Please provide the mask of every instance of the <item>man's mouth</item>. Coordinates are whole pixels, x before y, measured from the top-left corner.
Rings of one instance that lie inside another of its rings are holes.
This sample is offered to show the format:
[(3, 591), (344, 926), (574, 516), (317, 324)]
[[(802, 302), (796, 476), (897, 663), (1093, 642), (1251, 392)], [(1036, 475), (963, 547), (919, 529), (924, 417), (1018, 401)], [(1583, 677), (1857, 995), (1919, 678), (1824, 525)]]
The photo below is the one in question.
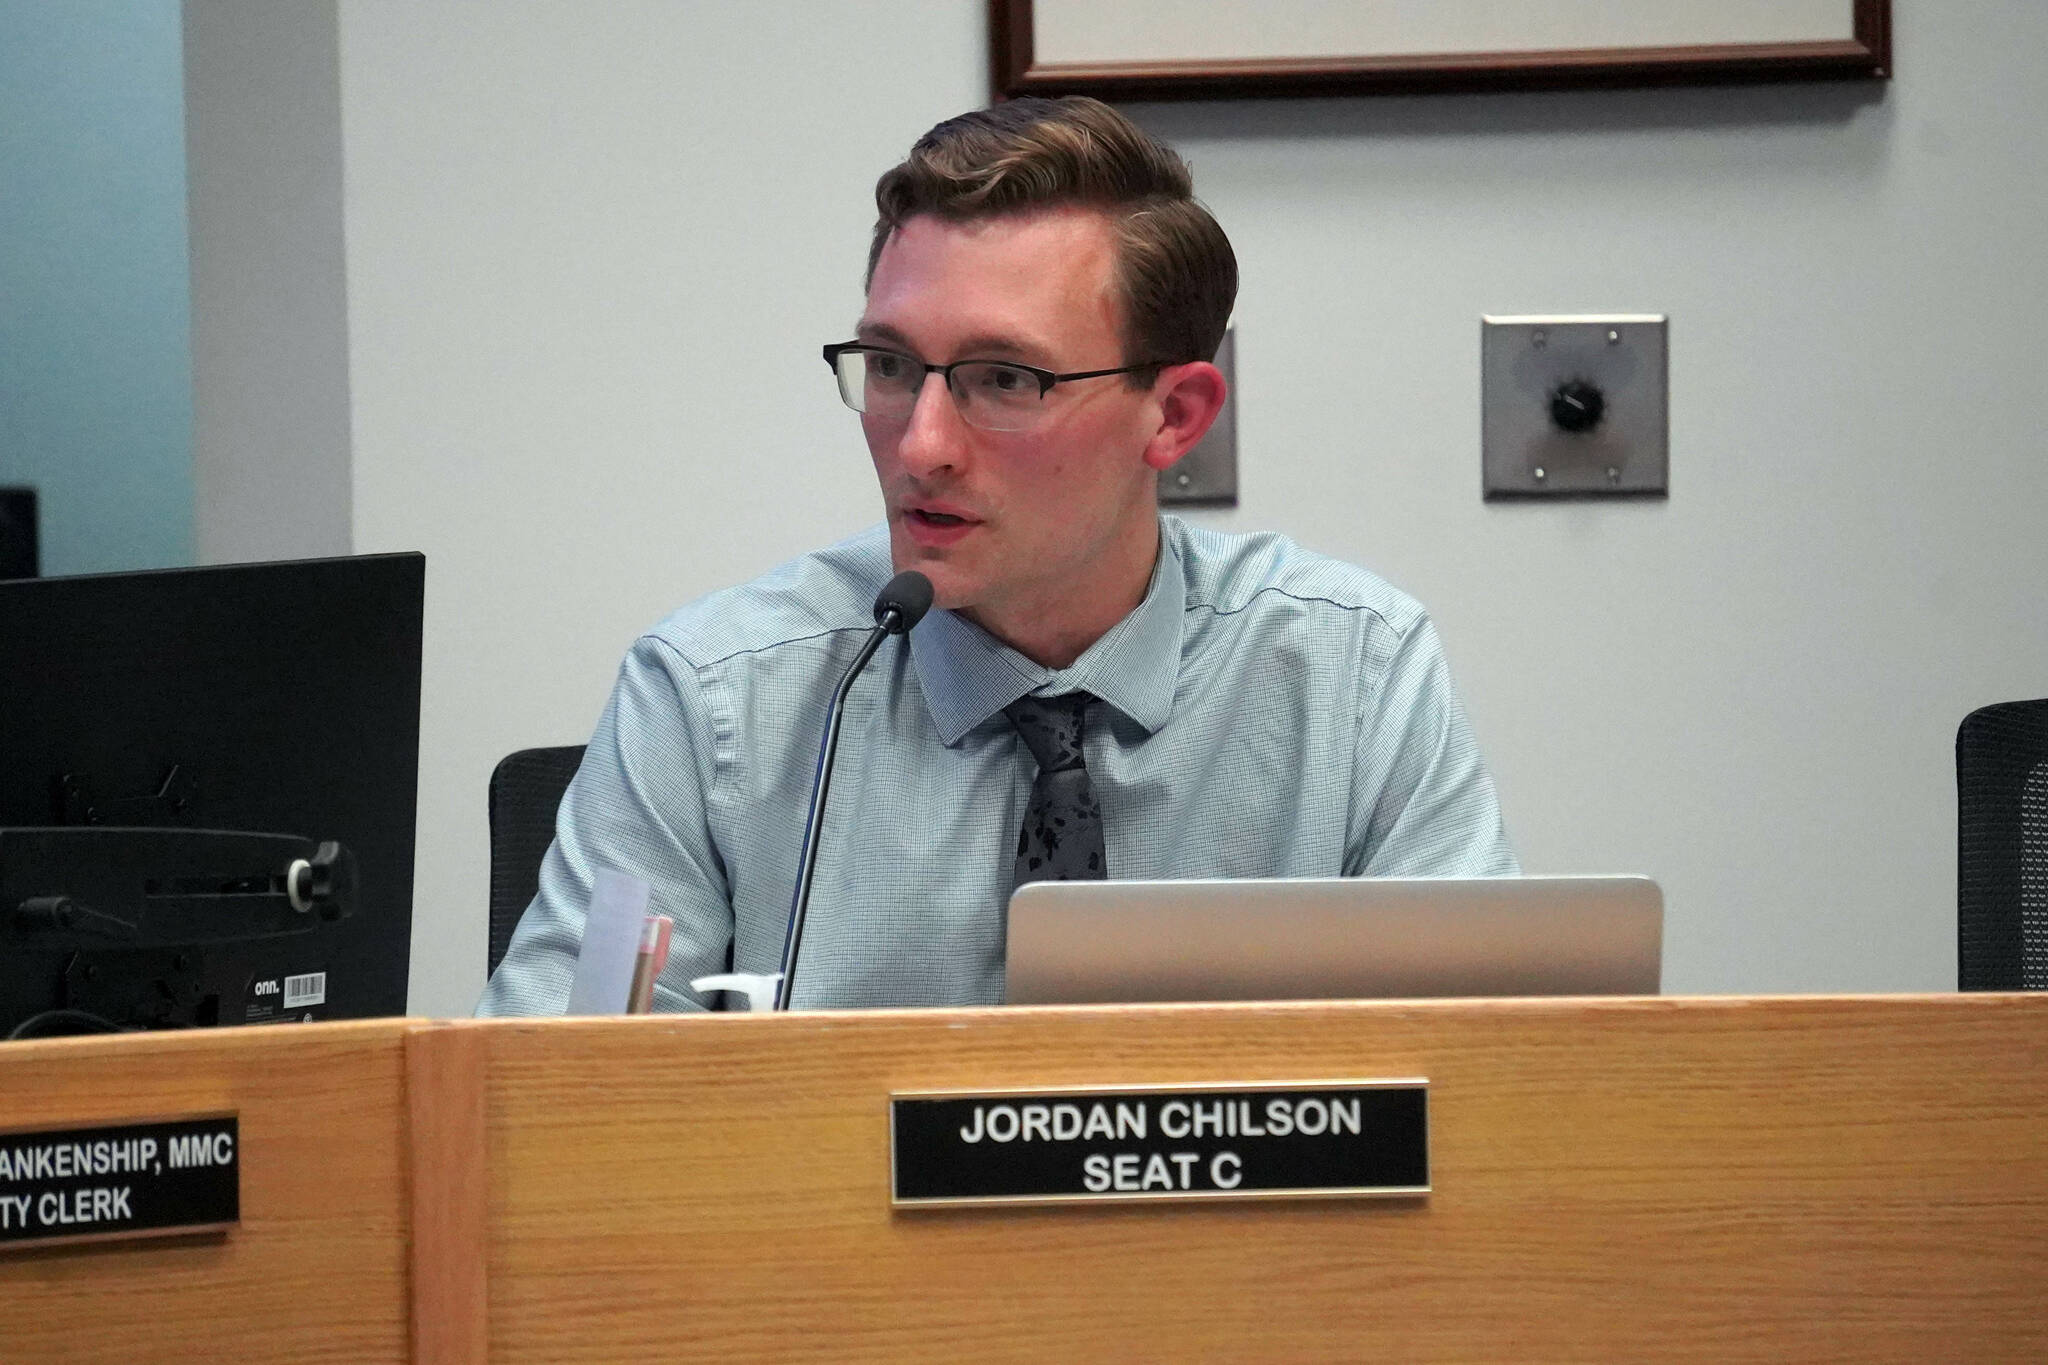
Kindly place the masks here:
[(932, 551), (945, 549), (968, 537), (982, 524), (979, 519), (961, 512), (926, 506), (908, 506), (903, 509), (902, 522), (905, 532), (916, 543)]

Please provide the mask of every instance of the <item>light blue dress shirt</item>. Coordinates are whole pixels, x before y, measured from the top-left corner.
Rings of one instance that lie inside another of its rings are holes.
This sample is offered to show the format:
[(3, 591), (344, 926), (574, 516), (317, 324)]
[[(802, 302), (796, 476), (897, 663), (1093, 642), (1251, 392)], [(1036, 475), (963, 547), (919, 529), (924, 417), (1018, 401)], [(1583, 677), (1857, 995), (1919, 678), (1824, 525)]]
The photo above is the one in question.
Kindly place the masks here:
[[(1042, 668), (954, 613), (934, 609), (909, 637), (886, 640), (847, 703), (793, 999), (794, 1008), (989, 1004), (1003, 999), (1005, 906), (1035, 763), (1000, 708), (1026, 693), (1091, 692), (1084, 757), (1104, 812), (1109, 875), (1114, 879), (1513, 875), (1517, 869), (1490, 780), (1453, 688), (1434, 627), (1418, 604), (1372, 575), (1270, 535), (1232, 536), (1194, 528), (1162, 516), (1160, 555), (1144, 602), (1066, 669)], [(688, 980), (725, 969), (778, 971), (830, 694), (871, 628), (873, 597), (893, 571), (882, 526), (684, 608), (634, 643), (562, 808), (536, 896), (479, 1005), (480, 1014), (560, 1013), (566, 1003), (595, 868), (608, 865), (651, 884), (651, 911), (674, 919), (672, 955), (655, 991), (657, 1010), (703, 1009)]]

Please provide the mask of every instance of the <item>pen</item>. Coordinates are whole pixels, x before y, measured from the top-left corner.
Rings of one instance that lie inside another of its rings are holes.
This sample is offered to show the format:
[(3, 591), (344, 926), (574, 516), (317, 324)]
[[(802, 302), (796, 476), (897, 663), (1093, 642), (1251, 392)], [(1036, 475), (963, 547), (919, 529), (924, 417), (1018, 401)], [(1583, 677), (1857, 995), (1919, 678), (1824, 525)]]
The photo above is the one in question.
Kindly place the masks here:
[(673, 922), (667, 916), (647, 915), (644, 920), (626, 1007), (627, 1014), (652, 1013), (653, 983), (664, 967), (669, 953)]

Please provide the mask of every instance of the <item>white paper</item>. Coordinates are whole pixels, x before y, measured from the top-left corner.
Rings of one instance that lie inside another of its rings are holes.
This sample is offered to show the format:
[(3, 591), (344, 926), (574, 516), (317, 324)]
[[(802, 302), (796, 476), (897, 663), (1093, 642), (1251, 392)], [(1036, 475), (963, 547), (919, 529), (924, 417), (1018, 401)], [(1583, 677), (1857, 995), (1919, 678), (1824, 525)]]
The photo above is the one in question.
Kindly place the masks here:
[(613, 1015), (625, 1012), (651, 889), (645, 881), (610, 869), (597, 870), (566, 1015)]

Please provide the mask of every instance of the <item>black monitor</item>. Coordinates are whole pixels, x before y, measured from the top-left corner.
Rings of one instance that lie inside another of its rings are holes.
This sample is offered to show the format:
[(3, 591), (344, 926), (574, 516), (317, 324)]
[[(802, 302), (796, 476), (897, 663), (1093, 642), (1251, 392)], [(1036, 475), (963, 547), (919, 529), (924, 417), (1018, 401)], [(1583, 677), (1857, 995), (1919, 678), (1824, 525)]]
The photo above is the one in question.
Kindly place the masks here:
[(0, 486), (0, 580), (37, 577), (40, 571), (40, 558), (38, 534), (37, 493), (34, 488), (19, 486)]
[(406, 1010), (416, 803), (424, 558), (416, 553), (0, 582), (0, 1038), (133, 1027), (178, 1027), (396, 1015)]

